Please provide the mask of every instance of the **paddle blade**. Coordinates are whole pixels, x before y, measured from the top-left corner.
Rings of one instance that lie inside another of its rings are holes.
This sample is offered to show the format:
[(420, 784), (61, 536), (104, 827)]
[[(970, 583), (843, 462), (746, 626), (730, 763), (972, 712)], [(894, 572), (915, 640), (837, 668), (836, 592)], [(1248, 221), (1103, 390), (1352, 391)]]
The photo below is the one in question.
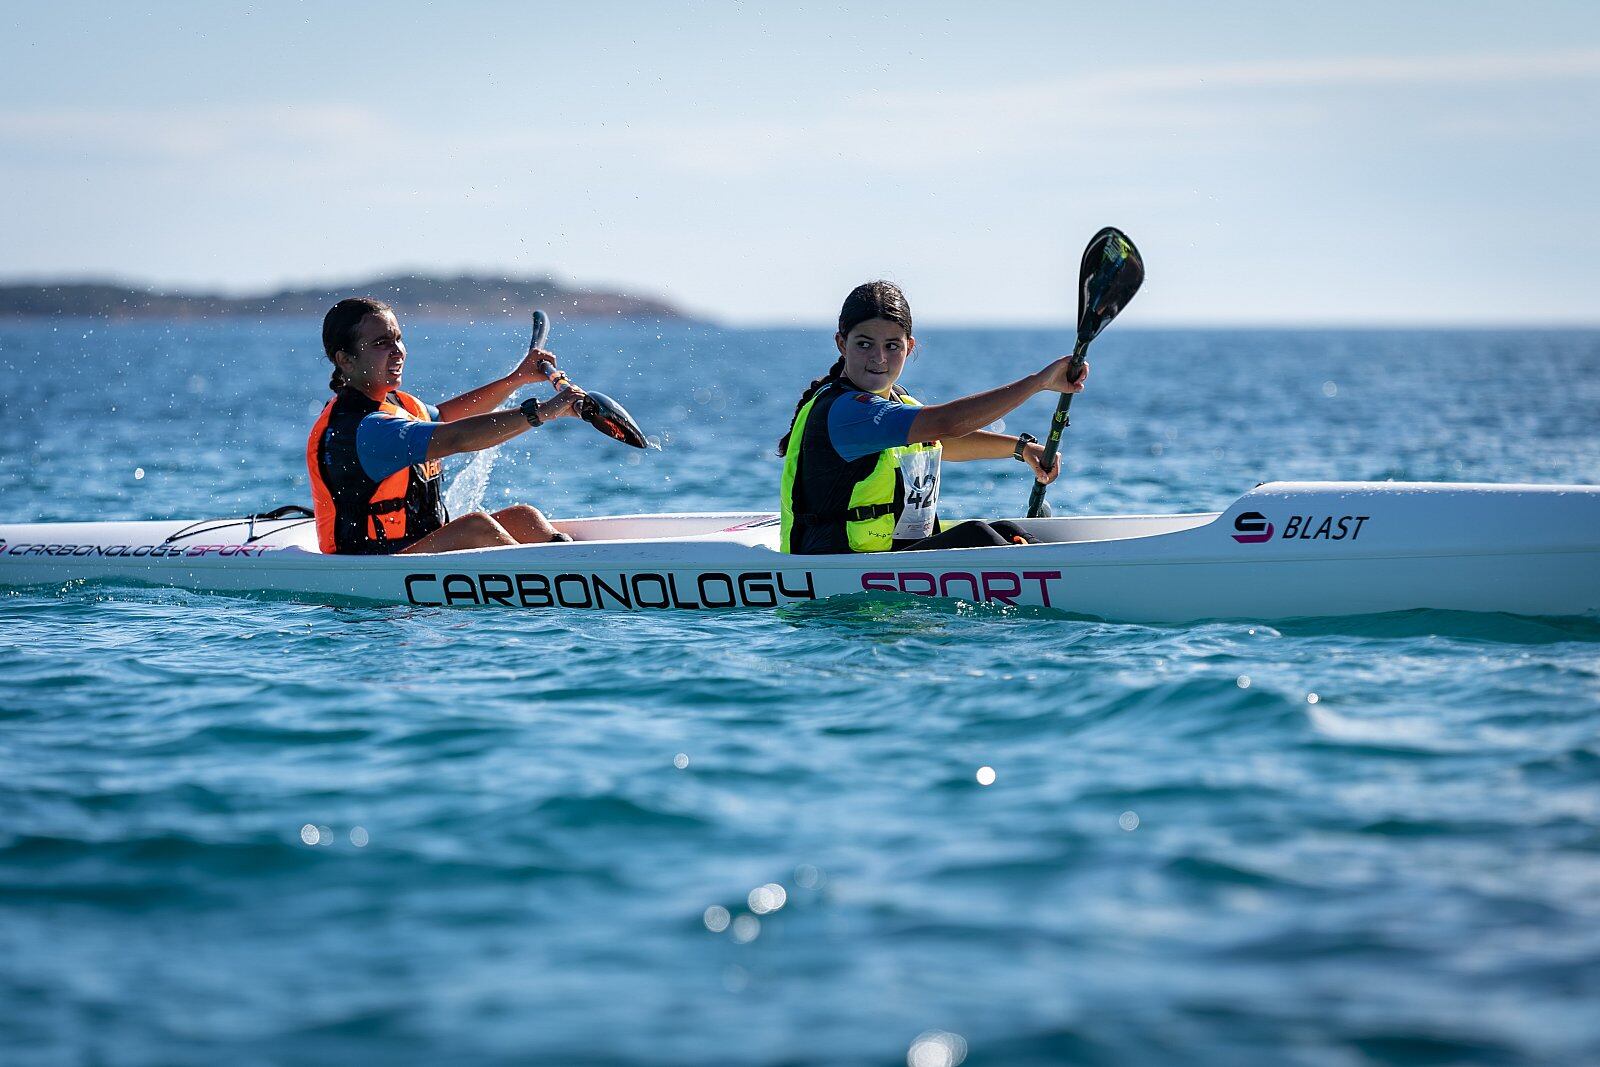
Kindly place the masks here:
[(548, 338), (549, 330), (549, 318), (543, 310), (535, 310), (532, 314), (532, 333), (530, 343), (530, 348), (543, 349)]
[(1077, 343), (1080, 350), (1096, 337), (1132, 299), (1144, 280), (1144, 267), (1138, 250), (1124, 233), (1113, 227), (1106, 227), (1093, 237), (1086, 248), (1081, 262)]
[(602, 393), (588, 392), (578, 406), (578, 414), (602, 433), (632, 447), (643, 449), (648, 447), (645, 436), (633, 418), (619, 403)]

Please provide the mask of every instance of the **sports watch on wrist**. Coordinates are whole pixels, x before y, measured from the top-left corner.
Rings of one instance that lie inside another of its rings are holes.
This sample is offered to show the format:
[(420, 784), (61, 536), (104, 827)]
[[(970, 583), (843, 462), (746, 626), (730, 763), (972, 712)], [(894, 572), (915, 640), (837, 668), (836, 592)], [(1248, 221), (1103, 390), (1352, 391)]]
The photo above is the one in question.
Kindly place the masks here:
[(1038, 440), (1031, 435), (1026, 433), (1018, 434), (1018, 439), (1013, 451), (1013, 458), (1021, 462), (1026, 462), (1025, 451), (1026, 445), (1036, 442)]
[(544, 421), (539, 410), (539, 401), (535, 398), (527, 398), (519, 406), (521, 412), (532, 427), (538, 427)]

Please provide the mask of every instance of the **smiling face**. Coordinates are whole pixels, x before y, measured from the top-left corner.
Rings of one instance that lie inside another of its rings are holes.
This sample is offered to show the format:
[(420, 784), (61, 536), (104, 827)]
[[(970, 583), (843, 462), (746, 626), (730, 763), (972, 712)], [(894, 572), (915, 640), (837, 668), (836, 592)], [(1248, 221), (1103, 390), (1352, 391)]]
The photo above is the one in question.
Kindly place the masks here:
[(886, 319), (869, 319), (852, 327), (848, 335), (836, 334), (836, 344), (845, 360), (845, 376), (860, 389), (885, 396), (900, 376), (907, 358), (915, 348), (916, 341), (907, 334), (904, 327)]
[(339, 351), (335, 360), (348, 385), (375, 399), (381, 399), (400, 386), (406, 354), (406, 350), (397, 321), (391, 312), (384, 311), (364, 316), (355, 331), (350, 347)]

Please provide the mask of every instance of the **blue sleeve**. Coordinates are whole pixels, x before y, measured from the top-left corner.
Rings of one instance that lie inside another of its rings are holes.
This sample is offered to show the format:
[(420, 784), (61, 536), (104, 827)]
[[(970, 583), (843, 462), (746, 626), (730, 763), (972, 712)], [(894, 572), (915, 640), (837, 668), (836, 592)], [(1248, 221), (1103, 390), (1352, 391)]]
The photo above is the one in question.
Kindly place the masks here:
[(361, 419), (356, 431), (356, 451), (363, 471), (372, 479), (379, 481), (404, 468), (425, 461), (431, 437), (439, 424), (375, 412)]
[(424, 402), (423, 406), (427, 412), (431, 421), (436, 424), (441, 421), (440, 410), (435, 406)]
[(828, 415), (828, 430), (830, 441), (836, 451), (846, 460), (855, 460), (892, 447), (904, 446), (909, 443), (911, 427), (917, 412), (917, 408), (865, 392), (852, 392), (840, 397), (831, 405)]

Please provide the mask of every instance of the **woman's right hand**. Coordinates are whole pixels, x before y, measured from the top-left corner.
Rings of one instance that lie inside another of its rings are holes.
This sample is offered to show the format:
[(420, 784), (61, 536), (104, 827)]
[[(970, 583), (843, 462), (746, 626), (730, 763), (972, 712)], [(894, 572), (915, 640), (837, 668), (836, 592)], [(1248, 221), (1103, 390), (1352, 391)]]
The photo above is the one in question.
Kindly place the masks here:
[(1076, 378), (1069, 377), (1072, 356), (1066, 356), (1054, 361), (1041, 372), (1041, 389), (1063, 393), (1077, 393), (1083, 391), (1089, 368), (1086, 362), (1082, 364), (1081, 371)]
[(577, 415), (576, 404), (587, 395), (578, 387), (569, 385), (562, 388), (552, 397), (538, 405), (540, 420), (546, 422), (558, 418)]
[(553, 352), (531, 347), (527, 354), (510, 376), (518, 386), (545, 382), (551, 380), (550, 376), (541, 368), (546, 362), (552, 367), (556, 366), (557, 358)]

